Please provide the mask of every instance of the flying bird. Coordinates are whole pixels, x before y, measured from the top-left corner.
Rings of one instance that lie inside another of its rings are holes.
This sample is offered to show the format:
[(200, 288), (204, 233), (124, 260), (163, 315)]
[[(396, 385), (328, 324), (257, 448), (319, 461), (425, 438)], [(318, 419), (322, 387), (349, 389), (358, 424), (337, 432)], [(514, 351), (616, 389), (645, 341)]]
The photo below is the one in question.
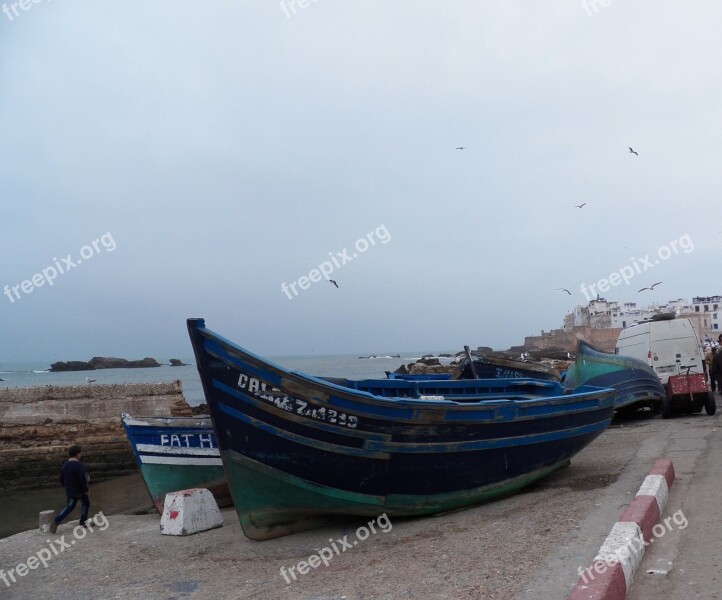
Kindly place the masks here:
[(649, 287), (645, 287), (637, 291), (640, 292), (646, 290), (653, 290), (655, 287), (664, 282), (658, 282), (656, 283), (655, 283)]
[(336, 281), (334, 280), (329, 279), (326, 281), (329, 281), (331, 283), (337, 288), (339, 287)]
[(572, 295), (572, 294), (568, 289), (564, 288), (557, 288), (558, 291), (565, 291), (567, 294)]
[(585, 203), (587, 202), (583, 203), (579, 205), (573, 205), (576, 207), (581, 209), (582, 208), (588, 203)]
[(637, 152), (631, 147), (629, 147), (629, 152), (634, 154), (638, 156), (638, 152)]
[(462, 146), (460, 147), (456, 147), (457, 150), (463, 150), (467, 148), (463, 146)]

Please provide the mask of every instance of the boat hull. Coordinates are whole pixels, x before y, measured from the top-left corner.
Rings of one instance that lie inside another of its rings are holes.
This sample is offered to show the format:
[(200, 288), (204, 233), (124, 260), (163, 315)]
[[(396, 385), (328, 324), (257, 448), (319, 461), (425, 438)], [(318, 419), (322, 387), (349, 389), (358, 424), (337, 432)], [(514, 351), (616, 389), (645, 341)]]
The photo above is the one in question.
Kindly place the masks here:
[(134, 418), (128, 415), (122, 415), (121, 420), (133, 450), (136, 461), (155, 508), (159, 513), (163, 512), (165, 496), (169, 492), (193, 488), (208, 488), (220, 506), (231, 505), (232, 500), (211, 420), (207, 417), (186, 418), (180, 417), (156, 418)]
[(473, 372), (467, 361), (460, 365), (458, 379), (474, 379), (533, 378), (548, 381), (560, 381), (561, 375), (558, 371), (540, 364), (535, 364), (517, 360), (506, 359), (490, 356), (473, 356)]
[(189, 329), (231, 490), (245, 535), (253, 539), (266, 539), (316, 526), (328, 516), (337, 514), (406, 516), (427, 514), (453, 509), (510, 494), (556, 470), (605, 430), (612, 418), (612, 390), (588, 389), (564, 397), (559, 383), (526, 380), (470, 381), (428, 381), (372, 380), (339, 384), (287, 371), (249, 353), (206, 329), (202, 321), (189, 319)]
[(575, 363), (569, 368), (564, 384), (565, 388), (572, 389), (580, 385), (587, 385), (609, 387), (615, 389), (615, 409), (632, 411), (645, 406), (656, 410), (660, 408), (666, 393), (656, 373), (642, 361), (631, 357), (602, 352), (585, 342), (579, 341)]

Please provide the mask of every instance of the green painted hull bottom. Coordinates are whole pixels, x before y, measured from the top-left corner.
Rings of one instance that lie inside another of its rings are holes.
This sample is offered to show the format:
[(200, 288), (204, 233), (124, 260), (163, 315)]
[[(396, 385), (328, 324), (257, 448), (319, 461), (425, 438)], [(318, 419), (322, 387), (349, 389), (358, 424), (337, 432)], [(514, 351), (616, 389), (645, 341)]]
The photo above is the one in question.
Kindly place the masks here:
[(159, 513), (163, 512), (165, 495), (170, 492), (193, 488), (205, 488), (210, 490), (220, 506), (226, 506), (232, 503), (230, 492), (223, 467), (218, 466), (174, 465), (142, 464), (141, 473), (155, 506)]
[(384, 497), (349, 492), (315, 484), (306, 480), (278, 471), (232, 451), (223, 451), (222, 456), (234, 502), (244, 534), (251, 540), (265, 540), (318, 527), (331, 521), (331, 515), (378, 516), (385, 513), (388, 517), (415, 516), (443, 512), (514, 494), (524, 487), (569, 464), (567, 459), (555, 464), (503, 482), (465, 491), (432, 495), (389, 495)]

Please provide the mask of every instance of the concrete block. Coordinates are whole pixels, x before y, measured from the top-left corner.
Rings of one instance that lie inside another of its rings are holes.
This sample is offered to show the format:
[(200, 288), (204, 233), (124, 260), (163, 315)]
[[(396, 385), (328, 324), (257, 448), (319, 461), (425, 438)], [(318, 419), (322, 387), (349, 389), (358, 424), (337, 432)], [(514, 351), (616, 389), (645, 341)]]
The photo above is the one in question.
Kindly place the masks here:
[(223, 519), (215, 499), (209, 490), (204, 488), (194, 488), (166, 494), (160, 526), (161, 533), (165, 535), (188, 535), (223, 526)]
[(675, 471), (673, 461), (668, 459), (661, 459), (656, 461), (649, 473), (651, 475), (659, 474), (664, 475), (668, 488), (671, 488), (675, 478)]
[(627, 589), (631, 586), (634, 575), (645, 551), (642, 530), (636, 522), (616, 522), (600, 549), (595, 561), (603, 561), (608, 565), (620, 564), (623, 570)]
[(623, 513), (619, 520), (622, 522), (633, 522), (637, 523), (642, 531), (645, 541), (649, 542), (654, 538), (652, 530), (659, 521), (661, 515), (656, 497), (649, 495), (638, 495), (634, 499)]
[(655, 497), (658, 505), (660, 514), (662, 514), (668, 497), (669, 491), (666, 479), (663, 474), (653, 474), (647, 476), (643, 482), (637, 494), (637, 497), (644, 496), (651, 496)]
[(50, 526), (54, 519), (56, 515), (56, 510), (47, 510), (39, 512), (39, 530), (41, 534), (46, 535), (50, 534)]

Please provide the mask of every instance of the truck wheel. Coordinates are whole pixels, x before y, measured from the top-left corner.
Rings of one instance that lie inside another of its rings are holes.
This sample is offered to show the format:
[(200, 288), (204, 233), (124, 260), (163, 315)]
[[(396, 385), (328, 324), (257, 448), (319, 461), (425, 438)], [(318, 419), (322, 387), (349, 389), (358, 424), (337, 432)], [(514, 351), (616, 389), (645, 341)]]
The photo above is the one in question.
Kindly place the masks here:
[(705, 404), (705, 410), (708, 416), (714, 415), (716, 412), (716, 403), (715, 399), (714, 392), (708, 392), (707, 398)]
[(671, 399), (669, 395), (665, 395), (662, 399), (662, 403), (661, 414), (663, 419), (667, 419), (672, 416), (672, 412)]

